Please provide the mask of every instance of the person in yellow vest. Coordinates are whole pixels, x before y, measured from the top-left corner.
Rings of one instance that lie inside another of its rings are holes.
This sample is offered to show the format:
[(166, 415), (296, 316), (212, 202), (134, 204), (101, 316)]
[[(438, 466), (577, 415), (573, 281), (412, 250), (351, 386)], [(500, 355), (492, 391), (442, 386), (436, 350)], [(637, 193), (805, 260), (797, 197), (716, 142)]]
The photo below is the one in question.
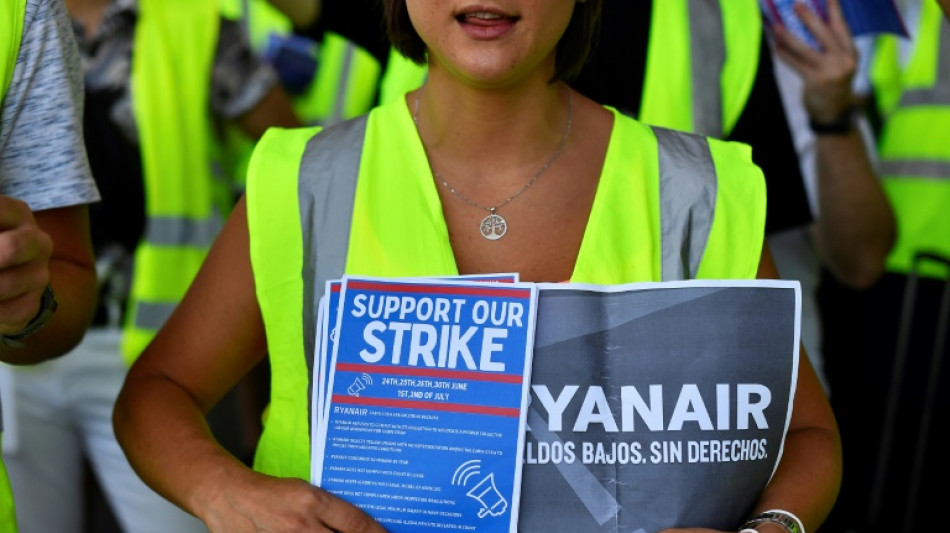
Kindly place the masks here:
[[(296, 114), (303, 124), (327, 126), (368, 112), (376, 103), (381, 67), (375, 57), (358, 45), (334, 32), (323, 32), (319, 35), (300, 35), (295, 33), (294, 20), (281, 10), (298, 8), (298, 2), (280, 3), (275, 6), (267, 0), (221, 0), (222, 15), (243, 27), (254, 50), (273, 66), (290, 97)], [(246, 167), (255, 142), (234, 127), (226, 131), (225, 166), (232, 175), (246, 176)]]
[(947, 363), (950, 348), (945, 339), (950, 327), (946, 284), (950, 269), (950, 22), (934, 0), (917, 0), (900, 3), (910, 39), (887, 35), (876, 39), (871, 72), (872, 94), (880, 119), (877, 147), (883, 185), (897, 218), (897, 242), (887, 258), (885, 276), (869, 288), (857, 292), (828, 282), (823, 314), (827, 328), (835, 333), (828, 346), (853, 355), (828, 370), (832, 388), (831, 402), (840, 420), (845, 455), (845, 480), (828, 531), (889, 532), (913, 531), (940, 522), (949, 465), (939, 424), (950, 416), (950, 382)]
[[(69, 41), (78, 42), (85, 76), (85, 118), (83, 123), (89, 160), (103, 200), (90, 209), (92, 242), (100, 278), (99, 306), (84, 341), (66, 357), (28, 369), (13, 369), (14, 403), (3, 406), (18, 428), (18, 447), (3, 451), (23, 532), (75, 532), (84, 512), (83, 459), (87, 458), (118, 523), (124, 531), (203, 531), (204, 525), (155, 494), (136, 477), (115, 440), (111, 424), (112, 406), (129, 366), (183, 295), (234, 200), (228, 182), (214, 171), (216, 129), (221, 122), (234, 121), (255, 137), (272, 125), (299, 126), (272, 70), (253, 56), (233, 26), (222, 22), (215, 0), (68, 0), (65, 4), (74, 23), (62, 22)], [(85, 296), (95, 303), (96, 289)]]
[[(260, 142), (251, 161), (247, 195), (236, 207), (186, 297), (131, 370), (115, 409), (116, 434), (138, 473), (167, 498), (203, 519), (212, 531), (384, 531), (366, 513), (306, 482), (310, 465), (307, 358), (312, 357), (315, 305), (325, 281), (346, 273), (394, 276), (427, 276), (518, 271), (523, 281), (579, 281), (602, 284), (701, 277), (751, 278), (777, 275), (764, 244), (764, 181), (746, 146), (646, 126), (579, 94), (563, 82), (577, 73), (587, 53), (602, 3), (598, 0), (516, 0), (499, 7), (465, 7), (437, 0), (389, 1), (386, 5), (394, 45), (408, 57), (428, 63), (428, 82), (406, 98), (329, 129), (271, 130)], [(809, 531), (817, 528), (832, 505), (839, 482), (840, 459), (835, 421), (811, 365), (803, 357), (782, 462), (751, 512), (780, 508), (798, 517)], [(270, 358), (273, 375), (271, 402), (253, 472), (222, 450), (203, 424), (203, 413), (265, 355)], [(686, 183), (695, 178), (715, 182), (713, 197), (696, 198)], [(768, 523), (758, 531), (781, 531), (778, 524)], [(679, 226), (663, 239), (659, 227)]]
[[(82, 138), (82, 79), (77, 50), (62, 3), (48, 0), (13, 0), (0, 7), (0, 250), (0, 362), (26, 366), (63, 355), (80, 341), (95, 309), (96, 274), (90, 237), (87, 204), (98, 201), (99, 195), (89, 169)], [(14, 533), (18, 531), (13, 498), (4, 466), (0, 461), (0, 531)], [(9, 419), (0, 421), (4, 450), (14, 444), (19, 435)], [(0, 402), (7, 403), (11, 396), (9, 380), (0, 380)]]

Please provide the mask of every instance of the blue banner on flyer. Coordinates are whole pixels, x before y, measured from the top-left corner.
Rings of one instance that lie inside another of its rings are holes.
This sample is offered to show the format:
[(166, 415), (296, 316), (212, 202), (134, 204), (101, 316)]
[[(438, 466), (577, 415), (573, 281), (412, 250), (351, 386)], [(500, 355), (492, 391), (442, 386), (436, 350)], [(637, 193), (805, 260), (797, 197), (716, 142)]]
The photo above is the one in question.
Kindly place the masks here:
[[(317, 348), (317, 359), (311, 371), (313, 375), (312, 385), (315, 390), (311, 390), (308, 395), (311, 399), (311, 428), (314, 433), (319, 425), (319, 420), (325, 405), (325, 388), (329, 378), (329, 360), (336, 342), (337, 332), (336, 328), (342, 280), (328, 280), (326, 284), (324, 293), (319, 303), (317, 327), (317, 338), (315, 344)], [(514, 283), (519, 281), (517, 273), (496, 273), (492, 274), (467, 275), (441, 279), (452, 279), (493, 283)], [(316, 436), (312, 435), (312, 442)]]
[(537, 287), (533, 284), (488, 284), (481, 282), (448, 282), (344, 278), (337, 321), (338, 334), (330, 366), (326, 405), (313, 455), (315, 483), (362, 508), (393, 533), (459, 531), (512, 532), (516, 530), (520, 494), (525, 415), (533, 343)]

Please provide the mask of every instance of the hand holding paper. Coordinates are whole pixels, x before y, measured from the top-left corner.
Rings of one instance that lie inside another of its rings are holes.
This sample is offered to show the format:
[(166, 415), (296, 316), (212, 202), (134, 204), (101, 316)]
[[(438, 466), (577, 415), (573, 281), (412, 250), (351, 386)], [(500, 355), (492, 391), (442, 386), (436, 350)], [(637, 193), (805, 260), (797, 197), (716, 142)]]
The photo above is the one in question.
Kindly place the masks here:
[(776, 53), (802, 76), (805, 86), (803, 99), (808, 115), (817, 122), (831, 122), (842, 116), (854, 104), (851, 86), (858, 62), (858, 54), (839, 0), (828, 0), (827, 23), (813, 8), (807, 7), (804, 2), (795, 2), (793, 9), (817, 46), (813, 46), (802, 40), (788, 26), (776, 25), (772, 27)]

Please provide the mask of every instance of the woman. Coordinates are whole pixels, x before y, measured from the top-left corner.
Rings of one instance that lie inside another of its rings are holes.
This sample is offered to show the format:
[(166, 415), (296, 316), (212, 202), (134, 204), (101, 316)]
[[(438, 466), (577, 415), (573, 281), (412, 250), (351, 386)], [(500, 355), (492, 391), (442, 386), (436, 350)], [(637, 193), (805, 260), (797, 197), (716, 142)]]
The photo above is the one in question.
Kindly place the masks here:
[[(577, 72), (585, 57), (602, 3), (597, 0), (520, 0), (478, 5), (461, 1), (387, 0), (386, 8), (393, 44), (412, 59), (429, 61), (429, 79), (423, 88), (364, 117), (326, 130), (272, 130), (256, 148), (246, 195), (227, 224), (186, 299), (131, 371), (114, 415), (118, 436), (142, 478), (170, 499), (203, 519), (212, 531), (383, 531), (365, 513), (308, 483), (308, 363), (313, 361), (315, 306), (326, 280), (345, 274), (421, 276), (518, 271), (523, 281), (576, 281), (614, 283), (695, 277), (776, 277), (774, 266), (763, 248), (764, 196), (761, 172), (750, 162), (746, 147), (645, 127), (572, 91), (563, 81)], [(840, 456), (834, 419), (811, 367), (803, 357), (782, 463), (752, 511), (781, 508), (798, 515), (810, 531), (818, 526), (832, 505), (839, 482)], [(209, 434), (202, 415), (268, 352), (273, 372), (272, 398), (253, 473), (222, 451)], [(694, 192), (678, 187), (705, 171), (718, 181), (706, 203), (687, 199)], [(681, 237), (678, 248), (661, 241), (659, 228)], [(688, 212), (658, 210), (658, 205), (685, 201)], [(781, 533), (781, 526), (767, 521), (758, 531)], [(702, 240), (706, 247), (697, 252), (691, 244)]]

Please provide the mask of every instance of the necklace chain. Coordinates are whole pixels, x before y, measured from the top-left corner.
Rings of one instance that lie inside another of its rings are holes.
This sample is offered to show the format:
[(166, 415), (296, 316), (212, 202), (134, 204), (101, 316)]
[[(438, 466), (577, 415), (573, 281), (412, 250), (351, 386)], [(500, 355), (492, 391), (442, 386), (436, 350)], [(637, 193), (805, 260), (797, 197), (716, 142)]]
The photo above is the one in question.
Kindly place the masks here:
[[(568, 94), (568, 116), (564, 132), (554, 153), (540, 169), (516, 192), (500, 203), (490, 206), (485, 206), (477, 203), (469, 198), (463, 193), (450, 184), (439, 172), (432, 168), (433, 176), (452, 194), (470, 206), (490, 212), (480, 223), (480, 230), (484, 238), (491, 240), (500, 239), (507, 231), (507, 221), (501, 216), (496, 213), (497, 209), (502, 208), (518, 197), (537, 181), (540, 177), (560, 156), (567, 142), (572, 125), (573, 117), (573, 95), (569, 89)], [(422, 89), (415, 96), (412, 119), (418, 130), (418, 116)]]

